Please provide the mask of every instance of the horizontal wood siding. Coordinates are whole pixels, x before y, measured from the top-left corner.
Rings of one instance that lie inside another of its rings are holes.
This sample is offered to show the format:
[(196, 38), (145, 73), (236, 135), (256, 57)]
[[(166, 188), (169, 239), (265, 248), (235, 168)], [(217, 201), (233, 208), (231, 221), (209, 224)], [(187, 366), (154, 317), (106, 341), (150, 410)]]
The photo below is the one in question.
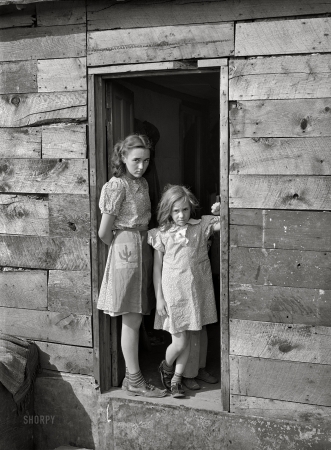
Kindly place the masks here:
[(38, 2), (36, 5), (36, 11), (38, 19), (38, 26), (44, 27), (57, 26), (65, 24), (68, 25), (86, 24), (86, 10), (84, 2), (80, 0), (65, 0), (67, 1), (53, 2)]
[(238, 23), (236, 29), (236, 56), (270, 55), (285, 54), (315, 53), (330, 52), (331, 44), (331, 20), (328, 16), (321, 18), (307, 18), (291, 20), (267, 21), (248, 23)]
[(87, 90), (86, 75), (86, 57), (82, 58), (59, 59), (45, 60), (38, 60), (38, 92), (50, 92), (73, 91)]
[(41, 158), (41, 129), (37, 127), (31, 128), (25, 127), (27, 128), (0, 128), (1, 154), (0, 152), (1, 158)]
[[(38, 270), (29, 271), (29, 270), (22, 271), (0, 271), (0, 306), (4, 306), (10, 308), (45, 310), (47, 309), (47, 272)], [(25, 295), (21, 295), (23, 291)]]
[(90, 214), (89, 209), (90, 207), (88, 195), (49, 195), (49, 217), (50, 235), (54, 236), (73, 237), (86, 238), (87, 240), (90, 236)]
[(219, 24), (180, 26), (174, 27), (140, 28), (125, 30), (92, 31), (88, 33), (88, 53), (87, 60), (88, 66), (114, 64), (127, 64), (171, 60), (178, 60), (196, 58), (205, 58), (231, 56), (234, 51), (234, 28), (232, 23)]
[(59, 124), (61, 125), (42, 126), (43, 152), (42, 159), (53, 158), (59, 158), (82, 159), (86, 158), (87, 154), (86, 131), (86, 124), (81, 125), (77, 124), (70, 125), (66, 124)]
[(20, 61), (16, 62), (4, 62), (0, 63), (0, 94), (17, 93), (30, 93), (37, 92), (37, 61)]

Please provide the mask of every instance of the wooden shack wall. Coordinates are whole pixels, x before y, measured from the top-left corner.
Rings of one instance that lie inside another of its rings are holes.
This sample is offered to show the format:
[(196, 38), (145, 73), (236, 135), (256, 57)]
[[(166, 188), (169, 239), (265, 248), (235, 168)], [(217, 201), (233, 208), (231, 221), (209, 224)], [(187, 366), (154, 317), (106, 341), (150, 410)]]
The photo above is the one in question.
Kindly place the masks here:
[(1, 143), (0, 182), (0, 284), (0, 330), (35, 339), (41, 350), (42, 367), (52, 370), (92, 375), (92, 346), (90, 272), (90, 231), (88, 161), (86, 141), (87, 102), (86, 67), (182, 59), (230, 57), (230, 274), (230, 315), (231, 411), (262, 415), (293, 415), (293, 408), (305, 414), (328, 414), (330, 403), (330, 232), (330, 187), (330, 48), (331, 1), (263, 1), (253, 7), (250, 1), (202, 2), (133, 1), (128, 3), (105, 0), (87, 1), (29, 2), (19, 10), (7, 0), (1, 2), (0, 31), (0, 125)]

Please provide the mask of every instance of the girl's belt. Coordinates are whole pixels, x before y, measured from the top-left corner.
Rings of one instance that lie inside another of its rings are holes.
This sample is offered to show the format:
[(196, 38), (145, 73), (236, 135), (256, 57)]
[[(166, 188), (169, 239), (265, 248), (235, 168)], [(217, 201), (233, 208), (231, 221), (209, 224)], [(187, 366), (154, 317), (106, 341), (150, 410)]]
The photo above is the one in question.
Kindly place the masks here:
[(142, 225), (142, 227), (131, 228), (125, 227), (120, 229), (116, 229), (112, 230), (115, 232), (120, 231), (146, 231), (148, 230), (148, 226), (143, 227)]

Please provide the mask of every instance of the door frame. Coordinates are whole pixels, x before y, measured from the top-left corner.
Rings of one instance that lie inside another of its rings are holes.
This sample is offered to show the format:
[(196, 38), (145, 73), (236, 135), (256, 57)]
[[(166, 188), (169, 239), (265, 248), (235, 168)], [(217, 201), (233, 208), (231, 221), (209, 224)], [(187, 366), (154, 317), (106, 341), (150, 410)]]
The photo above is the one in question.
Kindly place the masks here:
[(229, 169), (229, 133), (228, 58), (190, 61), (169, 61), (165, 62), (109, 66), (88, 68), (88, 113), (89, 147), (90, 194), (91, 234), (91, 285), (92, 292), (94, 377), (103, 393), (111, 388), (111, 348), (110, 317), (96, 308), (98, 295), (105, 267), (107, 248), (98, 237), (98, 230), (101, 218), (98, 205), (101, 189), (107, 179), (106, 125), (105, 102), (105, 80), (112, 78), (117, 78), (179, 74), (201, 73), (207, 70), (219, 70), (220, 74), (220, 178), (221, 212), (220, 255), (220, 312), (221, 340), (220, 345), (221, 367), (221, 387), (222, 411), (230, 411), (229, 319)]

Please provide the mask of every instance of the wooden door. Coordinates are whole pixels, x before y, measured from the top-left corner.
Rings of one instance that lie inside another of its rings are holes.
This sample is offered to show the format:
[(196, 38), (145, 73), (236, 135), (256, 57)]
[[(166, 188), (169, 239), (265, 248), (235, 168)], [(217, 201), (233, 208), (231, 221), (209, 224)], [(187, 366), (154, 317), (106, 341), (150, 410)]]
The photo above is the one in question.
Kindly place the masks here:
[[(106, 103), (107, 141), (108, 179), (112, 177), (111, 166), (111, 157), (114, 146), (118, 140), (123, 139), (128, 135), (134, 132), (134, 96), (133, 92), (121, 85), (112, 81), (108, 81), (106, 87)], [(112, 386), (119, 386), (125, 375), (125, 363), (121, 348), (121, 317), (111, 317), (111, 349), (112, 371)]]

